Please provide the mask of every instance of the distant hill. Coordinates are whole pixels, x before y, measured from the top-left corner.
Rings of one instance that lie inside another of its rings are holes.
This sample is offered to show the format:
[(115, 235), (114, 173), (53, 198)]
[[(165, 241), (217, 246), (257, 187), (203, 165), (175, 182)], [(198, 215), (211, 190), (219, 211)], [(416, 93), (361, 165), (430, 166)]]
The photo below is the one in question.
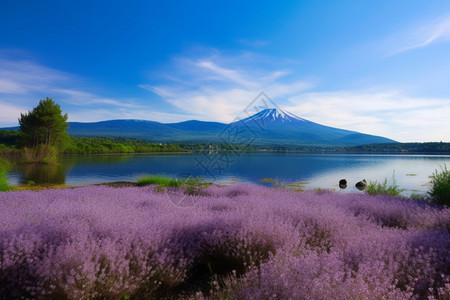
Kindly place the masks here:
[(89, 123), (70, 122), (68, 131), (69, 135), (79, 137), (115, 137), (134, 138), (161, 143), (204, 143), (210, 142), (214, 143), (247, 144), (258, 146), (299, 146), (303, 145), (326, 146), (348, 146), (381, 143), (396, 143), (396, 141), (387, 138), (326, 126), (309, 121), (282, 110), (273, 108), (263, 110), (250, 117), (228, 124), (213, 122), (206, 122), (194, 120), (176, 123), (161, 123), (152, 121), (136, 120), (113, 120)]
[(350, 146), (344, 149), (345, 151), (350, 152), (357, 152), (380, 153), (414, 153), (437, 154), (450, 154), (450, 143), (438, 142), (425, 142), (423, 143), (394, 143), (372, 144), (367, 144), (355, 146)]

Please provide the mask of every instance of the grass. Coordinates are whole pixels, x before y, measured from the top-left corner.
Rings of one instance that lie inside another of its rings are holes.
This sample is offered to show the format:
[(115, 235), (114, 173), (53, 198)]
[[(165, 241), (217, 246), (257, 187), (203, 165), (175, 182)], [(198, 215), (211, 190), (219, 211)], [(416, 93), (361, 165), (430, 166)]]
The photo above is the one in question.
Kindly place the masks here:
[(200, 195), (203, 189), (212, 183), (207, 182), (203, 182), (200, 178), (196, 177), (191, 177), (180, 179), (176, 179), (160, 176), (147, 176), (139, 179), (136, 185), (139, 186), (156, 185), (160, 188), (172, 187), (179, 188), (184, 188), (185, 194), (194, 195)]
[(434, 173), (433, 173), (431, 182), (431, 186), (428, 192), (431, 202), (441, 205), (450, 206), (450, 170), (447, 169), (446, 165), (443, 166), (445, 167), (441, 167), (441, 171), (439, 173), (436, 169)]
[(9, 184), (6, 176), (7, 172), (11, 170), (12, 166), (12, 165), (9, 161), (5, 159), (0, 157), (0, 192), (3, 192), (11, 190), (12, 188)]
[(140, 186), (153, 185), (151, 184), (157, 185), (160, 187), (179, 187), (183, 184), (182, 180), (179, 180), (161, 176), (148, 176), (141, 178), (137, 181), (137, 185)]
[(262, 178), (264, 179), (260, 179), (259, 182), (264, 183), (275, 182), (278, 180), (271, 178)]

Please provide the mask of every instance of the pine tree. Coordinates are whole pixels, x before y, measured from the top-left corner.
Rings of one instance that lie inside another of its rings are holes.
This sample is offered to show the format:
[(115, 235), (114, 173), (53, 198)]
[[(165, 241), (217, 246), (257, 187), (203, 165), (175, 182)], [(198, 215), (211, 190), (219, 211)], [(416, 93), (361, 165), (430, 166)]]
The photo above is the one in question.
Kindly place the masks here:
[(33, 110), (21, 115), (19, 119), (20, 129), (22, 133), (22, 138), (21, 142), (25, 159), (30, 162), (50, 162), (56, 157), (58, 150), (62, 150), (68, 137), (66, 131), (68, 127), (67, 121), (68, 117), (67, 113), (63, 115), (60, 106), (48, 97), (44, 100), (40, 100), (39, 104)]

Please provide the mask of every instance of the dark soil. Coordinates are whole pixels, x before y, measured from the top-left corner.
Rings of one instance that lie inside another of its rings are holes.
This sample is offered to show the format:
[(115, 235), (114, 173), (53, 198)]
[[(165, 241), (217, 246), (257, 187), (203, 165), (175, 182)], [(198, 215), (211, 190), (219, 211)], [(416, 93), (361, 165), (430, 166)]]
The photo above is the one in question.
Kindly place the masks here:
[(118, 182), (114, 182), (106, 183), (97, 184), (95, 185), (102, 186), (106, 186), (118, 188), (127, 187), (134, 187), (138, 185), (134, 182), (122, 181), (116, 181)]

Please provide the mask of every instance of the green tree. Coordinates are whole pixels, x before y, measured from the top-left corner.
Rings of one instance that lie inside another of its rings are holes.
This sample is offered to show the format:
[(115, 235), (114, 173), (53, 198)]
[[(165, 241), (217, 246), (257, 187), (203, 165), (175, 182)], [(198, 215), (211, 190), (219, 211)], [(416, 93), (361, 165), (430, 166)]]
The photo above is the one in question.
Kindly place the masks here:
[(67, 121), (68, 115), (62, 113), (60, 106), (48, 97), (44, 100), (41, 99), (37, 107), (25, 114), (21, 114), (19, 120), (20, 128), (22, 135), (21, 144), (24, 146), (23, 151), (25, 159), (30, 162), (52, 162), (56, 157), (58, 150), (62, 150), (68, 137), (66, 131), (68, 127)]

